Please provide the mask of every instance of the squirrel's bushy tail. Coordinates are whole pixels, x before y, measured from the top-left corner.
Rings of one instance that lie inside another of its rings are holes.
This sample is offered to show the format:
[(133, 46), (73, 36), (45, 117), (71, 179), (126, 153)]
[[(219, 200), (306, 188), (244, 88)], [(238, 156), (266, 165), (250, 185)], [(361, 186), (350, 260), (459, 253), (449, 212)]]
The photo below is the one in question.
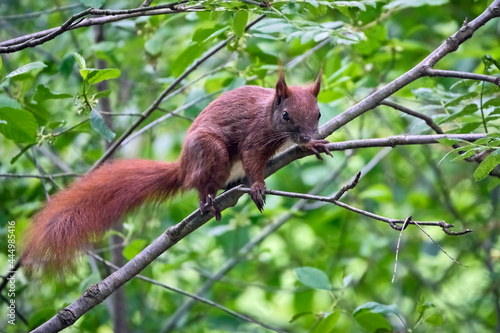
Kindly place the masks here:
[(66, 189), (54, 195), (44, 208), (35, 217), (24, 238), (24, 251), (21, 257), (21, 265), (29, 272), (41, 271), (46, 272), (59, 272), (74, 268), (74, 263), (79, 254), (86, 249), (91, 242), (97, 239), (110, 229), (115, 222), (128, 212), (140, 206), (146, 201), (162, 201), (181, 189), (183, 182), (178, 162), (169, 163), (146, 160), (119, 160), (105, 165), (86, 175)]

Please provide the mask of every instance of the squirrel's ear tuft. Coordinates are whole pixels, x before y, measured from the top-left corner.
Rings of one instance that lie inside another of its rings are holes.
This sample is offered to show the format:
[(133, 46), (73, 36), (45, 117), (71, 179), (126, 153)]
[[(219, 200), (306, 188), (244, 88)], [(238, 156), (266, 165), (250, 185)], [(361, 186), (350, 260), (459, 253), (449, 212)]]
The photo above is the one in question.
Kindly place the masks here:
[(283, 100), (289, 96), (289, 91), (285, 80), (285, 76), (283, 67), (279, 64), (279, 76), (278, 80), (276, 84), (276, 98), (277, 104), (280, 104), (282, 100)]
[(320, 70), (320, 71), (316, 80), (313, 87), (312, 86), (312, 91), (313, 95), (317, 97), (319, 94), (321, 88), (321, 84), (323, 71), (322, 66)]

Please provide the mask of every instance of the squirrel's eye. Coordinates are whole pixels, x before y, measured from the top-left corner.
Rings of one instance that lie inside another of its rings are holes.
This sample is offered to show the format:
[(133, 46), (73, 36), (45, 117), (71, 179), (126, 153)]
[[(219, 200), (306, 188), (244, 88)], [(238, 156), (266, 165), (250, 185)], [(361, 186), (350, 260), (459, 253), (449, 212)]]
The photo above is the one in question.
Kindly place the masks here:
[(321, 113), (318, 113), (318, 121), (321, 117)]
[(287, 121), (290, 120), (290, 116), (288, 112), (287, 111), (283, 111), (282, 116), (283, 119)]

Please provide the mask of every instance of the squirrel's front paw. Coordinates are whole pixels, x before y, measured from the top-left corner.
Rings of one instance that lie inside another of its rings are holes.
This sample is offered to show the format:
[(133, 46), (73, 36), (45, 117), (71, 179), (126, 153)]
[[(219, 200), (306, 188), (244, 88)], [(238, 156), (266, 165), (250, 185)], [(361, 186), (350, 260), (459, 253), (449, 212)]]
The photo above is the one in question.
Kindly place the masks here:
[(255, 204), (261, 213), (263, 209), (265, 201), (265, 195), (266, 185), (263, 183), (254, 183), (251, 187), (250, 195)]
[(330, 143), (328, 140), (311, 140), (311, 141), (304, 145), (303, 147), (308, 150), (312, 151), (316, 156), (318, 159), (323, 160), (319, 152), (323, 152), (332, 157), (334, 157), (333, 156), (327, 147), (327, 144)]

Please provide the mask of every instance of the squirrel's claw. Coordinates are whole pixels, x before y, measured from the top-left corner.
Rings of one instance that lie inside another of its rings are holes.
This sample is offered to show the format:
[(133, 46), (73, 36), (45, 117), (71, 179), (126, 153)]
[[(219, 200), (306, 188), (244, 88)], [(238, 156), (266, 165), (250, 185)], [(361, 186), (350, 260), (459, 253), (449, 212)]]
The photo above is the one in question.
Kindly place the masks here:
[(265, 194), (266, 187), (265, 184), (261, 183), (254, 183), (251, 187), (250, 195), (255, 204), (261, 213), (262, 213), (264, 205), (266, 199)]
[(215, 217), (217, 221), (221, 221), (221, 212), (219, 208), (216, 205), (214, 201), (214, 197), (210, 194), (208, 194), (205, 199), (205, 201), (200, 201), (199, 207), (202, 215), (206, 213), (208, 211), (212, 213)]
[(323, 152), (332, 157), (334, 157), (333, 156), (326, 145), (330, 142), (327, 140), (311, 140), (310, 142), (303, 146), (307, 149), (313, 152), (318, 159), (323, 160), (323, 159), (320, 154), (320, 152)]

